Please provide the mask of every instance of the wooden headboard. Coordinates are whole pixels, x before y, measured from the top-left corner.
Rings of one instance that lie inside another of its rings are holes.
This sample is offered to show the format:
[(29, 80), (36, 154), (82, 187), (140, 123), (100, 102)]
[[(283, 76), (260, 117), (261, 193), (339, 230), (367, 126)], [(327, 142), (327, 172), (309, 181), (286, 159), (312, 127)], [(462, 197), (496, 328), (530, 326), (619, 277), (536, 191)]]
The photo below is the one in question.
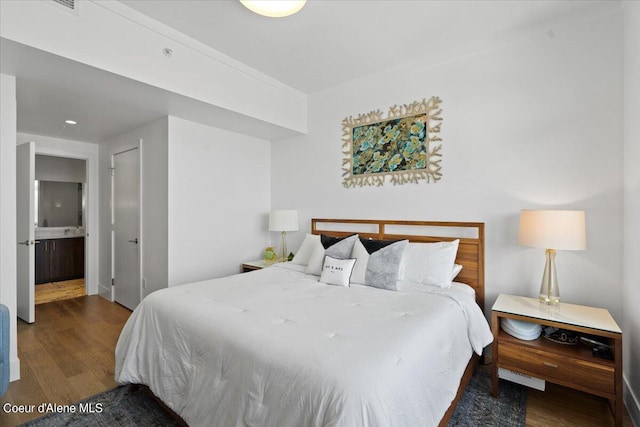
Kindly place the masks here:
[(357, 233), (362, 237), (383, 240), (394, 240), (407, 239), (411, 242), (430, 243), (444, 241), (460, 240), (456, 262), (464, 267), (455, 280), (467, 284), (475, 289), (477, 302), (484, 313), (484, 223), (470, 222), (401, 221), (393, 220), (324, 219), (312, 219), (311, 230), (312, 234), (323, 234), (336, 237), (342, 237)]

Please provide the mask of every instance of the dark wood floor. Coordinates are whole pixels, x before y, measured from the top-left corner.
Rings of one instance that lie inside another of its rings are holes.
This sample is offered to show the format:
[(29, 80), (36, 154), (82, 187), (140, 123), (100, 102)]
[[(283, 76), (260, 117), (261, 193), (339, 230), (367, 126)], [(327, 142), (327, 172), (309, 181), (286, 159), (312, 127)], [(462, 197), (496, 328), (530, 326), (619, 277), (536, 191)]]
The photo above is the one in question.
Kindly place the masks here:
[[(21, 363), (21, 380), (11, 383), (7, 392), (0, 401), (0, 408), (6, 401), (13, 404), (32, 405), (44, 402), (62, 404), (72, 403), (115, 386), (114, 377), (114, 351), (118, 336), (130, 314), (128, 309), (97, 296), (85, 296), (79, 298), (36, 305), (36, 323), (30, 325), (20, 321), (18, 325), (18, 350)], [(605, 400), (587, 394), (547, 383), (547, 392), (529, 390), (528, 397), (526, 425), (531, 427), (596, 426), (613, 426), (613, 420)], [(13, 426), (23, 423), (40, 415), (36, 413), (24, 414), (8, 414), (0, 409), (0, 426)], [(629, 416), (625, 414), (625, 426), (632, 426)], [(491, 369), (488, 365), (480, 369)]]
[[(556, 427), (591, 426), (614, 427), (615, 423), (606, 399), (601, 398), (546, 382), (546, 391), (528, 390), (527, 412), (526, 427)], [(623, 427), (634, 427), (626, 407), (623, 422)]]
[[(18, 320), (18, 355), (21, 362), (21, 380), (11, 383), (7, 392), (0, 400), (0, 408), (6, 401), (15, 404), (32, 405), (44, 402), (62, 404), (67, 404), (77, 401), (115, 386), (114, 375), (114, 350), (120, 332), (131, 312), (122, 306), (110, 302), (98, 296), (86, 296), (78, 298), (36, 305), (36, 321), (33, 325)], [(0, 409), (0, 426), (14, 426), (34, 418), (41, 414), (8, 414)]]

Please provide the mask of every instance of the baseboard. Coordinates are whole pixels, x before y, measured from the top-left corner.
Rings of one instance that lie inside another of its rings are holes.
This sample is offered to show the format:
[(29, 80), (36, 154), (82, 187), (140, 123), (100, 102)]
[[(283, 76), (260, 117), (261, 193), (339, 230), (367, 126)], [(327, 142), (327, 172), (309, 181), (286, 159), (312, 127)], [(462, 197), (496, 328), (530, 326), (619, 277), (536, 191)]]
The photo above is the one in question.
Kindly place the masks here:
[(20, 360), (19, 358), (15, 358), (10, 361), (10, 380), (11, 382), (15, 381), (20, 380)]
[(623, 399), (632, 421), (635, 426), (640, 426), (640, 401), (635, 394), (633, 389), (629, 385), (629, 383), (625, 375), (623, 375)]
[(111, 291), (112, 290), (107, 287), (100, 285), (99, 284), (99, 288), (98, 292), (99, 296), (100, 296), (110, 301), (112, 301)]

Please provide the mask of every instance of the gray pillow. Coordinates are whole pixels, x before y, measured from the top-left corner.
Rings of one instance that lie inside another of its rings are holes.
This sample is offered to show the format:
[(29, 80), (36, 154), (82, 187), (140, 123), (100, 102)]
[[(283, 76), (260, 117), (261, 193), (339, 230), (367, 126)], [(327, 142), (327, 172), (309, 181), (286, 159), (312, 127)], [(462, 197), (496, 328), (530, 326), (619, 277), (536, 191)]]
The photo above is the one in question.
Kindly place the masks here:
[(354, 247), (352, 257), (358, 258), (358, 263), (366, 264), (366, 269), (362, 278), (362, 269), (359, 269), (360, 273), (353, 272), (355, 277), (354, 283), (362, 283), (363, 277), (365, 285), (388, 290), (398, 290), (396, 285), (398, 278), (400, 265), (403, 253), (408, 244), (408, 240), (403, 240), (392, 243), (380, 248), (369, 254), (357, 242)]
[(346, 259), (350, 258), (353, 247), (355, 243), (360, 237), (356, 234), (343, 239), (325, 249), (325, 255), (335, 258), (340, 259)]

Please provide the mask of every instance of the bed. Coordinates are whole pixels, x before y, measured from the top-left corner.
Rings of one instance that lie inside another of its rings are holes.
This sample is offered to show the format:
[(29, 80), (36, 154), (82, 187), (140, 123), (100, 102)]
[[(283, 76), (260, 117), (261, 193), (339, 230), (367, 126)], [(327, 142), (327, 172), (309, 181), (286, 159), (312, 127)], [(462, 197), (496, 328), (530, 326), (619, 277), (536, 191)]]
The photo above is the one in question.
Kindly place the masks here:
[(396, 291), (355, 284), (348, 287), (323, 284), (303, 264), (283, 263), (258, 271), (174, 287), (152, 293), (136, 308), (122, 331), (116, 349), (116, 381), (120, 384), (143, 384), (190, 426), (445, 426), (474, 370), (483, 348), (493, 340), (484, 315), (484, 275), (483, 271), (484, 229), (483, 223), (313, 219), (310, 232), (340, 239), (357, 233), (360, 240), (393, 241), (408, 239), (412, 244), (456, 241), (458, 247), (455, 262), (463, 267), (454, 281), (466, 283), (443, 287), (426, 286), (398, 279)]

